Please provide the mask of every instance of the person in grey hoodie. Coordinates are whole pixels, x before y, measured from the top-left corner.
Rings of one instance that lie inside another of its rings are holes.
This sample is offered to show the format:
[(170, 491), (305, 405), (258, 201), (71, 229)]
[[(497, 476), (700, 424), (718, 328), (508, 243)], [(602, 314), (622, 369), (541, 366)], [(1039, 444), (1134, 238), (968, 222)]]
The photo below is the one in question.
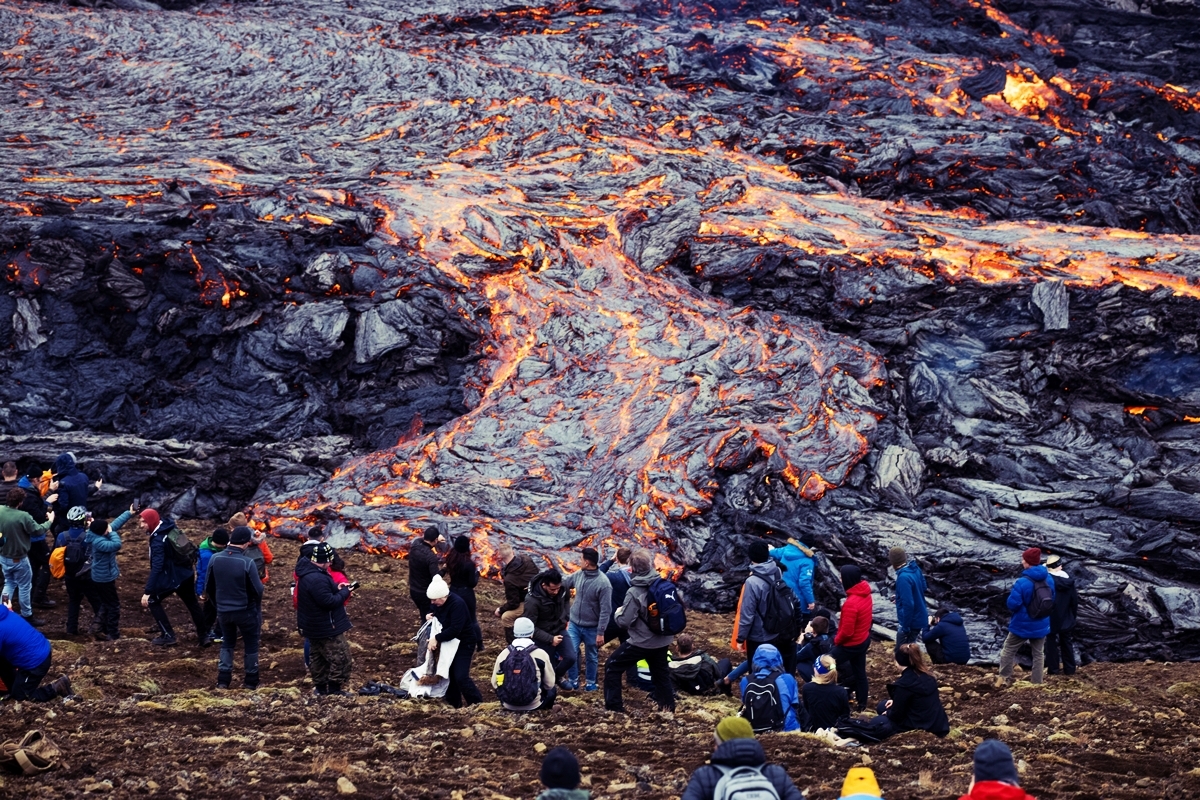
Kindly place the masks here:
[(675, 636), (654, 633), (648, 622), (649, 586), (658, 577), (653, 568), (653, 558), (649, 551), (639, 549), (630, 558), (632, 577), (624, 605), (616, 612), (615, 619), (617, 624), (628, 631), (629, 636), (606, 661), (604, 694), (606, 710), (624, 712), (621, 681), (623, 673), (644, 659), (649, 665), (653, 687), (652, 696), (662, 710), (675, 711), (675, 700), (668, 662), (668, 651)]
[[(598, 665), (598, 653), (605, 640), (604, 632), (611, 614), (612, 587), (607, 576), (599, 568), (599, 553), (593, 548), (587, 547), (582, 550), (582, 569), (563, 577), (563, 590), (575, 589), (575, 596), (570, 608), (567, 632), (577, 659), (580, 643), (584, 645), (586, 664), (585, 669), (586, 691), (597, 691)], [(579, 666), (577, 661), (569, 669), (564, 687), (570, 691), (579, 687)]]
[(787, 674), (794, 674), (796, 667), (795, 642), (778, 642), (777, 636), (767, 633), (763, 622), (775, 582), (782, 579), (782, 574), (776, 562), (770, 557), (767, 542), (757, 539), (748, 547), (751, 573), (744, 586), (740, 609), (737, 639), (738, 647), (744, 647), (748, 662), (752, 662), (755, 650), (763, 644), (773, 644), (783, 656), (784, 666)]

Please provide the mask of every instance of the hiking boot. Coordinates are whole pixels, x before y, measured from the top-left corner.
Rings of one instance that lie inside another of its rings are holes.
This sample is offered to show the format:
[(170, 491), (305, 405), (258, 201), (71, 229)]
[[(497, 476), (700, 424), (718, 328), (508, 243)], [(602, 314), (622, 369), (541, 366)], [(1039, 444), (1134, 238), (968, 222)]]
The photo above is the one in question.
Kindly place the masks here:
[(576, 682), (565, 679), (559, 682), (560, 688), (570, 691), (574, 691), (578, 689), (578, 683)]
[(49, 685), (59, 697), (66, 697), (72, 695), (72, 685), (67, 675), (62, 675)]
[(173, 646), (177, 644), (177, 638), (173, 635), (162, 634), (151, 641), (152, 645), (163, 647)]
[(34, 627), (41, 627), (46, 624), (45, 620), (35, 616), (31, 616), (24, 617), (25, 621)]
[(313, 694), (319, 696), (323, 696), (328, 694), (328, 688), (329, 684), (325, 683), (320, 684), (316, 684), (314, 687)]
[(259, 677), (258, 673), (245, 674), (243, 686), (246, 690), (256, 690), (259, 685)]
[(198, 637), (198, 646), (201, 648), (207, 648), (212, 646), (213, 642), (211, 638), (206, 636)]
[(33, 608), (42, 609), (49, 609), (57, 606), (57, 601), (51, 599), (47, 597), (40, 597), (33, 599), (31, 604)]
[(350, 693), (342, 691), (342, 684), (338, 682), (330, 682), (327, 686), (327, 690), (326, 694), (330, 696), (350, 696)]

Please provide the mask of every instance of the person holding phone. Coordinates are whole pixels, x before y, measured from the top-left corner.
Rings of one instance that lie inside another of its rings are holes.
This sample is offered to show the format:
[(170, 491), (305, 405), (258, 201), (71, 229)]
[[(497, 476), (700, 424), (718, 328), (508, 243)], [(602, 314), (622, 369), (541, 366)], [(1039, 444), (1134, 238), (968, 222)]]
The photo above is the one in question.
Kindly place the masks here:
[(344, 607), (354, 589), (350, 583), (336, 583), (330, 572), (334, 554), (333, 548), (323, 541), (311, 550), (311, 559), (300, 559), (296, 566), (297, 584), (296, 591), (297, 625), (300, 632), (309, 640), (311, 649), (310, 674), (315, 685), (314, 693), (318, 695), (344, 695), (342, 688), (350, 680), (353, 664), (346, 633), (353, 627)]

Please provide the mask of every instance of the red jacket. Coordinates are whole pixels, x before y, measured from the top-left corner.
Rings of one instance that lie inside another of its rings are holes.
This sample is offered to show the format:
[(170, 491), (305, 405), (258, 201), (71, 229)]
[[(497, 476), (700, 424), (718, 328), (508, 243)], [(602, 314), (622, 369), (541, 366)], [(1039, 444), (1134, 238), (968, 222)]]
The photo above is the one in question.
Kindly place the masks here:
[(1036, 800), (1032, 796), (1027, 794), (1019, 787), (996, 781), (977, 782), (969, 794), (961, 796), (958, 800)]
[(847, 590), (847, 598), (843, 604), (834, 644), (851, 647), (860, 645), (869, 638), (872, 624), (873, 606), (870, 585), (865, 581), (861, 581)]

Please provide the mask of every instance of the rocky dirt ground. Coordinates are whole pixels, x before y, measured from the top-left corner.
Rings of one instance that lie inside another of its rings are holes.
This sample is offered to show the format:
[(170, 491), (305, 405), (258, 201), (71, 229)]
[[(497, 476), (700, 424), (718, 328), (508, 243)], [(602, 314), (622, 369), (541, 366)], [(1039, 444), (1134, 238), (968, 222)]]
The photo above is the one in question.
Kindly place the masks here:
[[(347, 778), (359, 796), (410, 798), (531, 798), (537, 793), (540, 751), (561, 743), (577, 751), (593, 798), (670, 798), (680, 794), (691, 771), (706, 761), (714, 723), (737, 708), (726, 698), (682, 698), (676, 715), (659, 714), (639, 690), (629, 691), (629, 716), (606, 715), (598, 695), (572, 692), (552, 712), (522, 716), (506, 713), (493, 701), (467, 711), (390, 697), (314, 698), (305, 673), (288, 590), (297, 545), (279, 541), (265, 608), (262, 687), (257, 691), (215, 691), (216, 649), (200, 649), (188, 634), (175, 649), (159, 650), (149, 644), (151, 620), (137, 605), (147, 563), (141, 539), (132, 535), (122, 560), (122, 641), (104, 644), (63, 635), (63, 605), (43, 613), (55, 648), (55, 668), (71, 675), (80, 698), (51, 704), (7, 703), (0, 707), (0, 721), (7, 739), (40, 728), (67, 752), (58, 769), (39, 777), (3, 777), (0, 798), (71, 797), (106, 793), (120, 797), (193, 798), (225, 796), (292, 800), (337, 796), (340, 778)], [(782, 763), (811, 800), (835, 799), (846, 769), (862, 762), (872, 765), (889, 800), (957, 798), (968, 786), (973, 746), (984, 737), (1000, 737), (1013, 747), (1028, 790), (1039, 798), (1117, 800), (1121, 798), (1200, 797), (1200, 664), (1097, 664), (1041, 687), (1023, 683), (1003, 689), (987, 667), (940, 668), (952, 730), (945, 740), (914, 732), (869, 748), (837, 749), (807, 734), (778, 734), (761, 737), (770, 759)], [(372, 678), (395, 684), (413, 659), (416, 613), (407, 595), (405, 564), (385, 557), (349, 553), (349, 573), (364, 584), (348, 609), (354, 622), (355, 687)], [(727, 655), (730, 619), (693, 613), (689, 626), (713, 654)], [(484, 619), (487, 652), (475, 661), (475, 678), (482, 688), (502, 637), (496, 619)], [(872, 656), (872, 690), (880, 693), (893, 670), (880, 643)], [(502, 594), (497, 583), (483, 582), (479, 608), (493, 608)], [(182, 624), (187, 612), (174, 602), (172, 618)]]

